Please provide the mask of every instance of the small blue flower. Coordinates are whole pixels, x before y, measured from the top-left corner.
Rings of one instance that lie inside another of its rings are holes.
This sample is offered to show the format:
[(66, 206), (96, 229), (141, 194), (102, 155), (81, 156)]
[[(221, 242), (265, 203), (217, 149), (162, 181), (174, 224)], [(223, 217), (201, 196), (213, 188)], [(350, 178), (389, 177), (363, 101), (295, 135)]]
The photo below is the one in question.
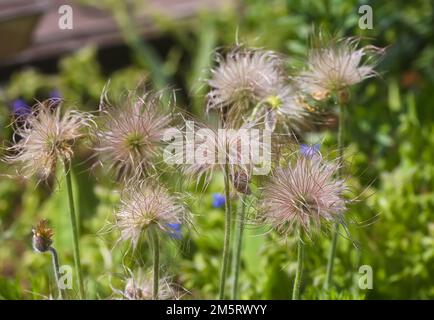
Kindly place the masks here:
[(319, 156), (321, 155), (320, 150), (320, 144), (306, 145), (308, 144), (301, 144), (300, 146), (300, 150), (301, 154), (307, 158), (311, 158), (315, 156)]
[(12, 102), (11, 107), (14, 114), (14, 115), (18, 116), (25, 115), (29, 114), (31, 110), (30, 106), (22, 99), (17, 99)]
[(168, 232), (169, 235), (174, 238), (179, 240), (180, 239), (182, 238), (181, 229), (181, 224), (179, 223), (169, 223), (165, 225), (170, 229)]
[(58, 89), (54, 89), (49, 92), (49, 97), (52, 99), (61, 99), (62, 97)]
[(225, 196), (223, 194), (219, 193), (214, 193), (212, 196), (213, 200), (212, 205), (214, 208), (221, 208), (225, 206)]

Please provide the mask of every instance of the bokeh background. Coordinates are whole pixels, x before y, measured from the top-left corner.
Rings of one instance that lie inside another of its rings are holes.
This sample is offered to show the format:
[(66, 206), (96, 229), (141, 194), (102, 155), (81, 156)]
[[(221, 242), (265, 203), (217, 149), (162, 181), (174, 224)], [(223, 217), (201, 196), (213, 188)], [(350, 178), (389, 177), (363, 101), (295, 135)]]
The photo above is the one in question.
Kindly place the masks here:
[[(351, 241), (340, 238), (335, 275), (336, 289), (325, 298), (345, 299), (433, 299), (434, 294), (434, 3), (429, 0), (404, 1), (306, 0), (243, 0), (237, 1), (199, 0), (154, 0), (118, 1), (114, 0), (46, 1), (2, 0), (0, 4), (0, 140), (2, 156), (12, 136), (11, 117), (21, 107), (49, 97), (61, 97), (72, 107), (88, 111), (97, 110), (102, 89), (110, 78), (110, 96), (115, 100), (144, 82), (158, 88), (176, 88), (177, 105), (204, 119), (204, 96), (206, 89), (199, 80), (206, 78), (216, 48), (226, 48), (238, 43), (279, 51), (288, 56), (289, 68), (301, 66), (306, 56), (309, 34), (313, 27), (322, 27), (343, 36), (364, 36), (362, 42), (388, 48), (378, 68), (382, 77), (367, 80), (353, 89), (351, 105), (348, 110), (347, 157), (352, 175), (349, 183), (359, 192), (367, 196), (351, 208), (349, 215), (359, 223), (350, 225), (352, 238), (360, 245), (357, 250)], [(42, 299), (54, 293), (50, 256), (36, 253), (31, 249), (31, 228), (41, 218), (47, 218), (55, 230), (55, 242), (62, 264), (73, 264), (66, 193), (61, 175), (49, 183), (40, 184), (8, 176), (14, 174), (14, 170), (1, 162), (0, 167), (0, 299)], [(89, 298), (111, 298), (114, 289), (122, 289), (127, 270), (150, 266), (146, 244), (139, 248), (144, 259), (134, 260), (125, 246), (115, 246), (117, 233), (107, 231), (107, 223), (113, 219), (113, 209), (119, 198), (103, 169), (96, 173), (90, 171), (89, 150), (83, 147), (77, 151), (73, 174), (77, 206), (81, 216), (81, 252)], [(223, 191), (223, 180), (217, 176), (205, 191), (173, 184), (173, 189), (189, 195), (197, 231), (184, 230), (182, 239), (164, 243), (163, 269), (178, 286), (188, 290), (185, 298), (216, 298), (223, 237), (223, 211), (214, 195)], [(243, 269), (240, 280), (241, 299), (288, 299), (295, 271), (296, 253), (293, 241), (253, 226), (247, 229), (242, 256)], [(307, 249), (302, 298), (324, 298), (321, 288), (324, 280), (329, 242), (328, 237), (319, 237)], [(322, 141), (324, 150), (336, 148), (334, 126), (316, 128), (302, 137), (308, 142)], [(73, 7), (73, 30), (61, 30), (58, 26), (58, 7), (66, 3)], [(359, 265), (373, 266), (373, 290), (362, 290), (358, 288)], [(360, 30), (358, 9), (365, 3), (373, 8), (373, 30)]]

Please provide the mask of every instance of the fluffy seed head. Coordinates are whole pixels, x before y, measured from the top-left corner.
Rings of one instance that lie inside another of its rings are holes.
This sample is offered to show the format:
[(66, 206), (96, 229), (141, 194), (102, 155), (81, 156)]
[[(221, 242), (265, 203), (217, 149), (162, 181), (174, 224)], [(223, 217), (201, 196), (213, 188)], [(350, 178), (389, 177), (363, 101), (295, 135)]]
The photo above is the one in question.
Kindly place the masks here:
[(321, 226), (324, 222), (341, 222), (344, 213), (346, 209), (346, 201), (343, 197), (343, 193), (346, 188), (344, 181), (334, 178), (338, 168), (338, 164), (324, 161), (319, 157), (307, 157), (300, 153), (295, 163), (286, 168), (277, 168), (270, 180), (263, 189), (263, 193), (259, 212), (261, 221), (270, 225), (278, 231), (285, 234), (289, 233), (296, 227), (301, 227), (307, 234), (311, 234), (313, 230), (319, 230)]
[(383, 50), (371, 45), (359, 48), (359, 39), (355, 38), (347, 38), (326, 40), (324, 36), (320, 35), (318, 39), (318, 44), (310, 50), (307, 65), (307, 70), (301, 73), (296, 79), (303, 91), (309, 94), (316, 100), (323, 100), (329, 96), (331, 92), (338, 92), (350, 86), (377, 75), (377, 73), (374, 69)]
[[(224, 57), (218, 55), (216, 60), (218, 64), (216, 68), (212, 70), (212, 76), (208, 83), (211, 89), (208, 95), (207, 111), (212, 109), (223, 110), (226, 112), (226, 119), (231, 127), (235, 127), (240, 126), (247, 117), (252, 116), (252, 111), (258, 116), (262, 115), (269, 111), (274, 115), (281, 114), (295, 118), (299, 118), (303, 110), (301, 106), (297, 104), (293, 90), (286, 80), (283, 69), (283, 59), (277, 54), (271, 51), (255, 49), (248, 49), (241, 47), (237, 47)], [(257, 110), (253, 110), (256, 106)]]
[(300, 130), (300, 126), (305, 122), (308, 113), (306, 108), (302, 102), (302, 97), (296, 94), (294, 87), (286, 83), (282, 79), (269, 87), (262, 97), (260, 101), (259, 107), (257, 107), (257, 116), (264, 119), (265, 128), (269, 130), (274, 131), (278, 123), (284, 123), (289, 128), (296, 131)]
[(14, 143), (7, 151), (11, 154), (4, 158), (8, 163), (15, 163), (20, 165), (19, 173), (25, 177), (35, 175), (41, 180), (47, 179), (53, 172), (56, 166), (58, 160), (69, 162), (73, 156), (73, 148), (75, 141), (84, 136), (83, 128), (91, 124), (91, 119), (89, 115), (75, 111), (68, 110), (62, 114), (62, 107), (60, 101), (57, 99), (38, 103), (29, 114), (18, 118), (15, 124)]
[(142, 234), (153, 227), (169, 234), (173, 232), (170, 225), (177, 224), (182, 224), (188, 222), (186, 208), (177, 197), (169, 193), (167, 189), (152, 182), (146, 181), (138, 185), (134, 185), (125, 190), (121, 198), (121, 204), (116, 215), (116, 226), (120, 229), (121, 235), (121, 240), (130, 240), (135, 248)]
[(101, 165), (107, 165), (109, 169), (115, 173), (117, 179), (128, 180), (134, 177), (141, 177), (147, 175), (150, 169), (154, 168), (155, 161), (160, 152), (162, 138), (165, 131), (169, 126), (171, 120), (170, 116), (162, 113), (160, 109), (161, 104), (160, 96), (153, 93), (148, 93), (140, 97), (130, 93), (122, 107), (111, 106), (104, 94), (101, 105), (101, 114), (99, 127), (96, 131), (97, 144), (95, 150), (100, 154)]
[(204, 175), (207, 181), (217, 171), (224, 171), (226, 162), (229, 166), (229, 169), (233, 184), (238, 191), (248, 193), (248, 181), (255, 172), (256, 168), (260, 168), (267, 160), (266, 156), (271, 152), (270, 146), (265, 139), (268, 132), (259, 130), (254, 128), (254, 124), (247, 124), (236, 130), (226, 129), (217, 130), (204, 126), (197, 126), (194, 130), (194, 141), (187, 141), (187, 144), (193, 144), (192, 150), (184, 151), (185, 153), (190, 152), (190, 154), (185, 154), (186, 163), (182, 168), (184, 173), (189, 176), (194, 176), (198, 178)]
[[(138, 272), (138, 274), (127, 279), (126, 280), (124, 289), (121, 293), (123, 298), (129, 300), (153, 300), (153, 284), (152, 279), (148, 277), (142, 272)], [(167, 279), (160, 279), (159, 283), (159, 287), (158, 298), (161, 300), (170, 300), (177, 299), (177, 294), (175, 290), (172, 286)]]

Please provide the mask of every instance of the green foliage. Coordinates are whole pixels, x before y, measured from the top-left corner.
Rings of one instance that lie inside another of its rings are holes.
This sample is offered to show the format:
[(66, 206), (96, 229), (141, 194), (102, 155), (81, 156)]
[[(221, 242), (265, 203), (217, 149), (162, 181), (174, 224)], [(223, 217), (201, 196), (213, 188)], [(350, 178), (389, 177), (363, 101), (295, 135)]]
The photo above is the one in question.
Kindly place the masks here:
[(69, 101), (81, 101), (86, 107), (90, 101), (91, 102), (98, 101), (104, 84), (104, 81), (102, 77), (100, 67), (96, 59), (96, 48), (92, 47), (88, 47), (81, 50), (75, 55), (64, 58), (59, 64), (60, 70), (59, 75), (61, 79), (62, 88), (64, 92), (65, 98)]

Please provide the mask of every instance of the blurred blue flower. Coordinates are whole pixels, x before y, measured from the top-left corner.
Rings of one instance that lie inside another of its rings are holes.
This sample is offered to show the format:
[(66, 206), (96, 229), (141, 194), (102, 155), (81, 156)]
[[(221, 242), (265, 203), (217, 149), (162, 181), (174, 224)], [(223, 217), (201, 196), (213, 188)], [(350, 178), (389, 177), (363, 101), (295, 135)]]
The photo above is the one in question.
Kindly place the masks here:
[(49, 92), (49, 98), (54, 99), (61, 99), (62, 97), (59, 90), (58, 89), (54, 89)]
[(180, 239), (182, 238), (181, 229), (181, 224), (179, 223), (169, 223), (167, 224), (166, 224), (169, 229), (168, 234), (172, 237), (179, 240)]
[(212, 196), (213, 200), (212, 205), (214, 208), (221, 208), (225, 206), (225, 196), (223, 194), (219, 193), (214, 193)]
[(317, 155), (319, 156), (321, 155), (320, 150), (320, 144), (314, 144), (310, 145), (306, 144), (301, 144), (300, 147), (300, 151), (302, 155), (308, 158), (311, 158)]
[(19, 99), (14, 100), (11, 104), (12, 112), (17, 116), (26, 115), (30, 113), (31, 109), (31, 108), (24, 100), (19, 98)]

